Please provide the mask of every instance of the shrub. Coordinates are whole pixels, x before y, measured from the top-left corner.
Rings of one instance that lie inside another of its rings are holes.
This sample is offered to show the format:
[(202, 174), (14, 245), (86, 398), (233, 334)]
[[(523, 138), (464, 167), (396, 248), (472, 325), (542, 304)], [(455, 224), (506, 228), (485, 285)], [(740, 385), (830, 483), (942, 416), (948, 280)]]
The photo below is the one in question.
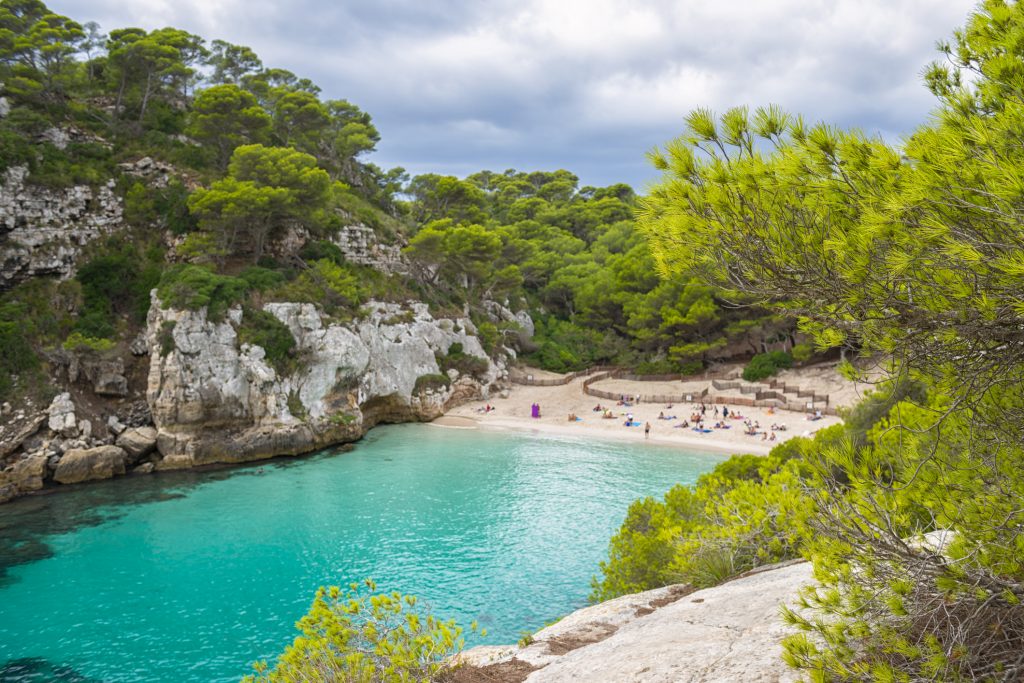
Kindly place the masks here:
[(293, 369), (293, 359), (296, 342), (289, 328), (272, 314), (265, 311), (248, 308), (244, 310), (242, 321), (238, 330), (239, 342), (262, 347), (265, 352), (268, 363), (274, 367), (279, 374), (286, 375)]
[(108, 351), (114, 348), (115, 344), (112, 340), (103, 338), (95, 338), (84, 335), (80, 332), (76, 331), (71, 334), (63, 343), (63, 349), (71, 351), (86, 351), (103, 352)]
[(778, 370), (792, 367), (793, 357), (788, 353), (781, 350), (755, 355), (744, 369), (742, 376), (744, 380), (753, 382), (763, 379), (775, 374)]
[(173, 333), (176, 326), (176, 321), (164, 321), (161, 326), (161, 329), (159, 334), (160, 352), (161, 357), (165, 357), (175, 349), (175, 343)]
[(293, 390), (289, 392), (287, 403), (287, 407), (292, 416), (304, 421), (307, 418), (308, 414), (304, 404), (302, 403), (298, 390)]
[(5, 396), (14, 386), (13, 377), (39, 367), (39, 360), (25, 334), (24, 326), (16, 321), (4, 320), (4, 313), (14, 313), (14, 307), (8, 306), (0, 310), (0, 396)]
[(164, 273), (157, 288), (158, 295), (164, 306), (181, 309), (196, 310), (206, 307), (208, 320), (221, 321), (230, 307), (242, 300), (248, 290), (248, 283), (238, 278), (219, 275), (206, 268), (189, 264), (174, 265)]
[(792, 349), (791, 353), (792, 353), (793, 360), (799, 363), (803, 363), (811, 359), (814, 353), (814, 346), (809, 343), (801, 343), (795, 345)]
[(339, 246), (327, 240), (314, 240), (305, 244), (299, 252), (299, 256), (307, 262), (311, 262), (324, 259), (328, 260), (338, 265), (345, 263), (345, 257)]
[(414, 393), (421, 393), (432, 390), (446, 389), (450, 386), (451, 382), (450, 378), (444, 374), (427, 374), (417, 378), (414, 388)]
[(456, 342), (450, 345), (446, 354), (436, 353), (435, 357), (439, 367), (443, 372), (453, 368), (463, 374), (474, 376), (486, 373), (490, 366), (487, 360), (464, 352), (462, 343)]
[(601, 578), (593, 578), (591, 600), (603, 600), (683, 581), (699, 587), (712, 586), (741, 571), (799, 556), (809, 538), (809, 519), (815, 507), (803, 488), (816, 482), (814, 471), (803, 461), (806, 454), (843, 439), (842, 426), (820, 432), (813, 442), (799, 437), (776, 446), (767, 457), (737, 455), (717, 465), (713, 471), (702, 476), (693, 488), (677, 485), (666, 494), (662, 502), (649, 497), (632, 503), (621, 529), (611, 538), (608, 561), (600, 563)]
[(362, 588), (357, 584), (349, 584), (347, 591), (335, 586), (320, 588), (309, 611), (297, 624), (300, 634), (279, 658), (272, 671), (264, 661), (253, 665), (257, 673), (242, 680), (249, 683), (281, 683), (297, 681), (434, 681), (452, 666), (449, 658), (461, 650), (464, 644), (461, 630), (453, 620), (443, 621), (418, 606), (416, 596), (404, 596), (396, 592), (375, 594), (376, 585), (368, 579)]
[(259, 266), (249, 266), (242, 271), (237, 277), (246, 282), (251, 290), (261, 292), (270, 290), (283, 284), (285, 280), (284, 275), (280, 272)]
[(320, 305), (327, 313), (336, 314), (341, 312), (354, 313), (365, 300), (359, 276), (348, 266), (338, 264), (326, 259), (316, 260), (294, 280), (277, 289), (273, 294), (282, 300), (313, 303)]

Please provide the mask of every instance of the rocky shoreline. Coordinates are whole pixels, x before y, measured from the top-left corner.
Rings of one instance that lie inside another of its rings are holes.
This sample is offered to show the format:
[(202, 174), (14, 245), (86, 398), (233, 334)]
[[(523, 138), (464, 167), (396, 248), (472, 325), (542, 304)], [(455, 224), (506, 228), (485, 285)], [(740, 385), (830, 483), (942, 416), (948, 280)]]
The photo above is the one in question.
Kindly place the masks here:
[[(149, 356), (145, 404), (99, 416), (90, 392), (74, 386), (56, 396), (45, 410), (15, 410), (5, 405), (5, 424), (0, 431), (0, 502), (66, 485), (127, 475), (246, 462), (309, 453), (331, 446), (357, 441), (376, 424), (430, 421), (459, 404), (506, 390), (506, 362), (490, 358), (481, 346), (470, 319), (433, 318), (425, 304), (372, 302), (358, 321), (340, 324), (328, 320), (311, 304), (269, 303), (263, 309), (288, 326), (297, 344), (298, 366), (288, 374), (279, 373), (266, 359), (264, 348), (239, 342), (237, 329), (245, 315), (240, 308), (230, 310), (225, 321), (209, 321), (205, 310), (189, 311), (164, 308), (154, 296), (140, 354)], [(460, 353), (475, 359), (476, 372), (443, 371), (438, 361), (457, 345)], [(444, 382), (421, 383), (422, 377), (444, 377)]]

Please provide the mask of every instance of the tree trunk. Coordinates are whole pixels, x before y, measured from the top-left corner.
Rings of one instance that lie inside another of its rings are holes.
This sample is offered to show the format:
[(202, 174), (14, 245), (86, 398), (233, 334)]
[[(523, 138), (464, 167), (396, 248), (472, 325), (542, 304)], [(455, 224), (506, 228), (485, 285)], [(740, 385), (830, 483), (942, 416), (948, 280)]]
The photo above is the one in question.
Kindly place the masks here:
[(152, 71), (147, 73), (146, 84), (144, 90), (142, 102), (140, 108), (140, 112), (138, 121), (141, 123), (143, 119), (151, 92)]

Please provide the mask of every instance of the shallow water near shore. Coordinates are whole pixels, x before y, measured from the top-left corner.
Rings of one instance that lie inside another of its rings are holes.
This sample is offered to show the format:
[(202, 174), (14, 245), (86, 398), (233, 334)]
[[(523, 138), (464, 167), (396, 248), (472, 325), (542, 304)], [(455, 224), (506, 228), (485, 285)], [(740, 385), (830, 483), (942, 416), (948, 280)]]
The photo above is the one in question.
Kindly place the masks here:
[(475, 619), (489, 632), (484, 639), (467, 633), (467, 644), (515, 642), (521, 635), (586, 604), (590, 581), (631, 501), (646, 495), (660, 496), (675, 483), (692, 483), (724, 457), (657, 446), (403, 425), (374, 429), (352, 452), (270, 462), (223, 471), (173, 473), (116, 480), (0, 506), (0, 681), (234, 681), (249, 672), (252, 660), (275, 657), (294, 637), (294, 623), (307, 610), (317, 586), (375, 578), (380, 590), (417, 594), (440, 616), (466, 624)]

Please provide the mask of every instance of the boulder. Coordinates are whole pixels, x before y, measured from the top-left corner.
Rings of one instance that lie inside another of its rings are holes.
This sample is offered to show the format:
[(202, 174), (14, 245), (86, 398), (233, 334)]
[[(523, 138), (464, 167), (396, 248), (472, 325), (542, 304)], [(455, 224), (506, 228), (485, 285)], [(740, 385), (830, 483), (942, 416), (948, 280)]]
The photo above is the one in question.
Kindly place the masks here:
[(155, 464), (151, 462), (146, 462), (134, 468), (132, 471), (133, 474), (148, 474), (153, 472), (155, 468)]
[(115, 415), (110, 415), (107, 419), (107, 426), (109, 431), (115, 436), (120, 435), (126, 428)]
[(100, 479), (106, 479), (125, 473), (126, 452), (117, 446), (102, 446), (97, 448), (68, 450), (63, 456), (58, 464), (54, 477), (57, 482), (68, 484)]
[[(12, 436), (7, 436), (7, 431), (0, 425), (0, 458), (4, 458), (22, 447), (23, 443), (35, 434), (48, 418), (46, 413), (40, 413), (21, 424), (8, 425), (13, 431)], [(25, 420), (22, 416), (21, 420)]]
[(135, 356), (143, 356), (149, 354), (148, 342), (144, 331), (141, 331), (131, 343), (129, 347), (130, 352)]
[(124, 450), (131, 462), (136, 461), (143, 456), (151, 452), (156, 448), (157, 440), (157, 430), (152, 427), (140, 427), (128, 429), (121, 433), (116, 441), (116, 445)]
[(94, 372), (94, 378), (93, 387), (94, 393), (100, 396), (119, 397), (124, 397), (128, 395), (128, 382), (123, 373), (124, 369), (123, 363), (119, 358), (114, 361), (104, 361), (100, 362)]
[(55, 397), (48, 408), (48, 425), (51, 430), (65, 437), (73, 437), (77, 435), (77, 422), (74, 404), (69, 393), (65, 392)]
[(16, 463), (7, 474), (8, 480), (12, 483), (22, 492), (38, 490), (42, 488), (47, 469), (47, 456), (43, 453), (36, 453)]

